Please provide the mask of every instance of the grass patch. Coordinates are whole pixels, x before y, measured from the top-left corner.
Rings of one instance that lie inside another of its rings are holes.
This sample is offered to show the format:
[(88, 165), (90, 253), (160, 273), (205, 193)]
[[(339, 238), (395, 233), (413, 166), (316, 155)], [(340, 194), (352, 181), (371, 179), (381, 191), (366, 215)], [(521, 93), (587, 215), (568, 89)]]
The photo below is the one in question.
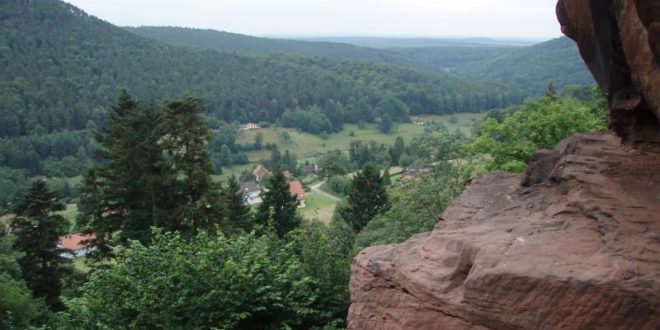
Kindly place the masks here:
[[(236, 142), (242, 144), (253, 144), (257, 134), (262, 133), (264, 142), (275, 143), (281, 152), (288, 149), (297, 155), (298, 159), (302, 161), (307, 160), (313, 161), (313, 157), (318, 153), (324, 153), (328, 151), (337, 149), (347, 151), (351, 142), (359, 140), (366, 141), (372, 140), (389, 145), (393, 144), (398, 136), (402, 136), (407, 144), (414, 137), (424, 134), (424, 126), (413, 124), (416, 121), (444, 123), (450, 131), (461, 130), (464, 134), (469, 135), (471, 130), (473, 120), (481, 120), (487, 113), (458, 113), (451, 115), (428, 115), (412, 116), (412, 123), (406, 123), (398, 124), (392, 133), (386, 134), (380, 132), (376, 124), (367, 124), (364, 128), (360, 128), (355, 124), (345, 124), (343, 130), (337, 133), (328, 134), (327, 139), (323, 139), (318, 135), (301, 132), (292, 128), (272, 127), (240, 132)], [(238, 176), (243, 169), (251, 169), (261, 160), (270, 158), (271, 151), (266, 150), (246, 152), (251, 164), (225, 167), (221, 176), (216, 176), (216, 180), (227, 176), (233, 173)], [(283, 132), (287, 132), (290, 138), (287, 142), (283, 140)], [(454, 116), (458, 119), (456, 123), (449, 123), (450, 116)]]
[(316, 219), (325, 223), (329, 223), (331, 221), (337, 202), (315, 193), (311, 192), (307, 194), (306, 208), (298, 209), (299, 214), (305, 219), (311, 220)]

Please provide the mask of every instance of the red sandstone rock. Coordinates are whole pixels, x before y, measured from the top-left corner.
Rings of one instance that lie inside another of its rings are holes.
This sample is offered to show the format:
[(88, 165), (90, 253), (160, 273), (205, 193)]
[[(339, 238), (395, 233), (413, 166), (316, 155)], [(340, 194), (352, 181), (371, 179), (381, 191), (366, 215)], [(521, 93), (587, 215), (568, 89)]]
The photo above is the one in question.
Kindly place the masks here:
[(627, 144), (613, 133), (574, 137), (562, 142), (553, 150), (538, 151), (524, 175), (495, 173), (476, 176), (468, 188), (443, 214), (433, 232), (415, 235), (403, 244), (371, 247), (361, 252), (353, 261), (350, 286), (352, 302), (349, 312), (349, 329), (660, 329), (660, 123), (660, 0), (559, 0), (556, 13), (565, 34), (577, 41), (582, 56), (608, 99), (613, 129)]
[(660, 142), (659, 125), (660, 115), (660, 0), (559, 0), (557, 7), (557, 16), (562, 28), (562, 32), (576, 41), (582, 56), (599, 85), (606, 95), (611, 109), (611, 123), (614, 130), (625, 139), (634, 142)]
[[(352, 303), (349, 313), (349, 329), (657, 329), (660, 325), (660, 171), (660, 146), (645, 146), (644, 150), (628, 150), (613, 134), (571, 137), (536, 162), (550, 161), (549, 172), (523, 175), (496, 173), (477, 176), (469, 187), (442, 215), (433, 232), (415, 235), (403, 244), (371, 247), (361, 252), (353, 261), (351, 283)], [(520, 186), (521, 180), (531, 183), (529, 187)]]

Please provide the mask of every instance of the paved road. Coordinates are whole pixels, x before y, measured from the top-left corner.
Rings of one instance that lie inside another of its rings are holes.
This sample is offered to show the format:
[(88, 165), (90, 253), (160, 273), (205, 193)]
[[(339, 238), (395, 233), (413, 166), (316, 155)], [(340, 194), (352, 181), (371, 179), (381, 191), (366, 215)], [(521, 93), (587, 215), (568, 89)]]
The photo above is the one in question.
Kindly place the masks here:
[(321, 187), (326, 181), (327, 180), (323, 180), (323, 181), (311, 186), (311, 191), (315, 193), (323, 196), (337, 202), (341, 201), (341, 198), (338, 197), (334, 195), (328, 193), (320, 189), (320, 185)]

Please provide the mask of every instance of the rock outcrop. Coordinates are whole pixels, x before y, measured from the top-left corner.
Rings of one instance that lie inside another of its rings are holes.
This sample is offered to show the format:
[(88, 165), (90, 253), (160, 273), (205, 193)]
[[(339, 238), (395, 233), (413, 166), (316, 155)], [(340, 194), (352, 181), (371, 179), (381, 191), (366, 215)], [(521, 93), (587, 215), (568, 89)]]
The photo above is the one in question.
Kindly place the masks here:
[(613, 130), (626, 140), (633, 142), (653, 141), (660, 142), (660, 71), (660, 0), (559, 0), (557, 7), (557, 16), (562, 28), (562, 32), (577, 42), (581, 55), (601, 88), (606, 95), (611, 109), (611, 121)]
[[(533, 170), (521, 175), (498, 173), (476, 176), (465, 192), (444, 212), (432, 233), (420, 234), (399, 245), (371, 247), (361, 252), (353, 261), (351, 282), (352, 302), (349, 314), (349, 327), (354, 329), (656, 329), (660, 324), (660, 170), (660, 146), (646, 146), (643, 150), (627, 148), (614, 133), (597, 135), (577, 136), (564, 141), (552, 152), (545, 152), (537, 161), (540, 171)], [(520, 182), (530, 182), (527, 187)]]
[(554, 149), (538, 151), (525, 174), (490, 173), (476, 176), (464, 193), (448, 207), (431, 233), (417, 234), (402, 244), (370, 247), (359, 253), (353, 261), (350, 285), (352, 300), (349, 316), (349, 329), (660, 329), (660, 143), (660, 56), (660, 0), (560, 0), (556, 10), (564, 33), (576, 40), (582, 55), (609, 100), (613, 133), (575, 136), (562, 142)]

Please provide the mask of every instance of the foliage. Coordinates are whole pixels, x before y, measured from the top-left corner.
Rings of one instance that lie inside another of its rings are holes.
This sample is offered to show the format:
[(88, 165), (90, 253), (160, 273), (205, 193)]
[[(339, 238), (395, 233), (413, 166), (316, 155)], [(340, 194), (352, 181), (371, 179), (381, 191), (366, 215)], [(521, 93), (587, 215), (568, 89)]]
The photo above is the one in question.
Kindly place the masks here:
[(215, 225), (215, 221), (222, 216), (222, 207), (218, 202), (220, 198), (218, 187), (211, 181), (211, 176), (214, 172), (209, 155), (204, 147), (211, 138), (211, 133), (202, 116), (204, 111), (201, 101), (190, 96), (181, 101), (170, 101), (165, 104), (165, 115), (162, 123), (163, 137), (162, 143), (169, 156), (164, 166), (174, 169), (173, 175), (176, 177), (177, 193), (175, 216), (193, 233), (200, 229), (210, 229)]
[(294, 127), (306, 132), (314, 134), (319, 134), (322, 132), (333, 132), (335, 129), (327, 117), (318, 106), (312, 106), (309, 110), (304, 110), (297, 108), (293, 110), (288, 110), (283, 113), (281, 120), (281, 124), (285, 127)]
[(410, 151), (417, 156), (417, 161), (411, 166), (416, 169), (418, 177), (413, 179), (402, 179), (398, 185), (389, 190), (389, 196), (391, 207), (385, 212), (374, 217), (357, 235), (355, 239), (355, 246), (357, 250), (373, 245), (399, 243), (415, 234), (426, 231), (430, 231), (437, 222), (437, 217), (446, 207), (463, 189), (468, 176), (474, 171), (474, 162), (461, 152), (466, 141), (462, 134), (448, 132), (446, 128), (440, 128), (411, 141)]
[(456, 168), (448, 164), (434, 166), (432, 173), (424, 174), (417, 180), (409, 180), (390, 192), (391, 206), (388, 211), (374, 217), (360, 232), (355, 239), (356, 250), (359, 250), (372, 245), (391, 244), (399, 243), (418, 233), (432, 230), (437, 222), (437, 217), (456, 196), (462, 191), (464, 184)]
[[(98, 243), (109, 243), (115, 241), (125, 242), (130, 239), (137, 239), (145, 243), (150, 239), (150, 226), (157, 226), (167, 228), (171, 230), (180, 229), (182, 225), (176, 217), (176, 174), (166, 162), (164, 148), (160, 144), (164, 136), (162, 128), (163, 114), (159, 108), (152, 106), (141, 106), (126, 93), (122, 92), (118, 98), (117, 103), (109, 110), (107, 126), (98, 134), (97, 139), (101, 147), (97, 152), (102, 162), (98, 168), (91, 171), (86, 175), (84, 191), (87, 195), (81, 196), (81, 209), (82, 213), (78, 220), (82, 227), (96, 233)], [(107, 250), (101, 247), (100, 251)]]
[(15, 237), (5, 233), (3, 228), (0, 232), (0, 329), (25, 329), (32, 325), (35, 326), (43, 323), (47, 315), (47, 308), (43, 301), (38, 299), (34, 299), (31, 292), (26, 285), (21, 276), (21, 270), (18, 261), (23, 254), (13, 249)]
[(281, 238), (291, 231), (298, 227), (301, 221), (297, 214), (298, 201), (296, 196), (292, 195), (289, 191), (289, 185), (280, 169), (276, 166), (272, 176), (266, 186), (265, 192), (262, 195), (263, 202), (259, 206), (258, 213), (256, 219), (257, 224), (264, 228), (272, 227), (277, 235)]
[(343, 207), (338, 206), (337, 211), (341, 218), (352, 227), (355, 232), (359, 232), (372, 218), (387, 211), (390, 205), (383, 180), (378, 170), (372, 165), (366, 165), (352, 178), (352, 186), (347, 199), (347, 204)]
[(254, 225), (249, 206), (245, 205), (245, 198), (241, 190), (239, 182), (233, 174), (226, 181), (226, 183), (223, 189), (223, 200), (225, 204), (224, 208), (225, 212), (224, 217), (225, 221), (224, 226), (229, 233), (238, 233), (242, 232), (247, 233), (253, 230)]
[(95, 233), (96, 237), (89, 243), (97, 247), (99, 257), (109, 257), (112, 245), (136, 239), (147, 245), (150, 239), (150, 227), (154, 226), (170, 230), (178, 230), (192, 236), (200, 229), (213, 229), (220, 224), (223, 212), (219, 188), (211, 181), (212, 167), (205, 146), (211, 135), (206, 123), (200, 115), (203, 110), (199, 101), (191, 97), (166, 103), (165, 109), (150, 105), (142, 105), (133, 100), (126, 92), (121, 92), (116, 105), (109, 109), (107, 125), (98, 134), (100, 165), (86, 174), (80, 201), (79, 225), (87, 233)]
[(334, 175), (329, 177), (326, 185), (330, 191), (338, 195), (343, 196), (348, 195), (351, 190), (352, 186), (352, 180), (346, 176), (340, 175)]
[(519, 172), (524, 170), (533, 153), (540, 148), (550, 149), (559, 141), (576, 133), (590, 133), (605, 128), (605, 123), (599, 118), (586, 106), (582, 103), (573, 99), (560, 98), (555, 101), (548, 98), (542, 98), (537, 101), (527, 101), (520, 110), (506, 116), (501, 123), (491, 118), (485, 120), (482, 125), (480, 135), (467, 147), (471, 151), (489, 154), (491, 159), (487, 169)]
[(194, 240), (189, 241), (174, 233), (157, 233), (151, 247), (146, 247), (135, 241), (127, 248), (118, 253), (116, 262), (112, 267), (95, 272), (84, 287), (82, 296), (66, 302), (68, 310), (62, 314), (59, 327), (63, 329), (129, 329), (140, 328), (163, 329), (254, 329), (309, 328), (311, 321), (317, 320), (320, 312), (312, 307), (320, 295), (314, 279), (306, 275), (302, 265), (292, 250), (292, 244), (285, 244), (274, 238), (266, 236), (258, 237), (252, 234), (231, 239), (201, 233)]
[(333, 221), (328, 226), (318, 221), (306, 222), (298, 229), (292, 233), (292, 238), (300, 255), (303, 272), (316, 280), (316, 286), (318, 290), (318, 297), (314, 304), (315, 308), (321, 312), (321, 321), (325, 323), (331, 322), (336, 325), (345, 326), (350, 300), (350, 294), (348, 288), (348, 284), (350, 277), (350, 265), (352, 257), (352, 250), (354, 235), (350, 227), (341, 221)]
[(11, 228), (16, 237), (15, 245), (16, 249), (24, 254), (18, 261), (21, 268), (23, 278), (35, 297), (43, 298), (50, 307), (58, 310), (61, 306), (59, 299), (62, 277), (65, 272), (64, 259), (60, 255), (67, 251), (58, 247), (59, 237), (67, 232), (69, 224), (61, 215), (54, 213), (65, 209), (65, 205), (58, 201), (56, 194), (49, 190), (44, 180), (36, 180), (15, 207), (13, 211), (15, 215), (11, 222)]
[(323, 156), (323, 158), (319, 160), (319, 165), (321, 169), (323, 175), (327, 176), (331, 176), (342, 175), (349, 173), (352, 168), (351, 162), (346, 154), (340, 150), (336, 149), (326, 152)]

